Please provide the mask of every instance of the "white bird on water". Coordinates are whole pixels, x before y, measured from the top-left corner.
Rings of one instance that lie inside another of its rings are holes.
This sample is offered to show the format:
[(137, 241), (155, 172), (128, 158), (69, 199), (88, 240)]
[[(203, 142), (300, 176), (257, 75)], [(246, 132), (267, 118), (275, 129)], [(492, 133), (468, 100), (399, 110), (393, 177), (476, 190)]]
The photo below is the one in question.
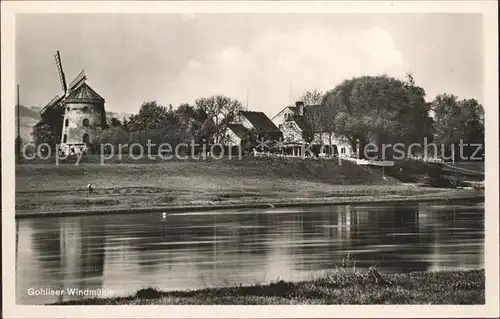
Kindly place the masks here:
[(165, 212), (162, 213), (162, 217), (164, 220), (167, 216), (167, 213)]

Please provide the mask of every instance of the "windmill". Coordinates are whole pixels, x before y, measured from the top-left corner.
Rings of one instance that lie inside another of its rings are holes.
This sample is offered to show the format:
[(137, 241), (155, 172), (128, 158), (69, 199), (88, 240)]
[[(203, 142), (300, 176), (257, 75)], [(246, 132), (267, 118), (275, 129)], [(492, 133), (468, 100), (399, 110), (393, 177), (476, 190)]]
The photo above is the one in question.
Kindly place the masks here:
[(58, 143), (61, 137), (62, 125), (64, 114), (64, 101), (67, 96), (81, 85), (87, 78), (83, 69), (72, 82), (68, 86), (66, 80), (62, 65), (59, 51), (58, 50), (54, 56), (59, 76), (63, 91), (62, 95), (57, 95), (49, 101), (40, 112), (41, 116), (40, 122), (35, 125), (35, 132), (38, 127), (44, 124), (49, 126), (56, 143)]
[(49, 111), (54, 109), (63, 108), (63, 101), (65, 97), (66, 97), (81, 84), (87, 79), (86, 75), (83, 69), (72, 82), (67, 87), (67, 84), (61, 61), (60, 52), (58, 51), (54, 56), (59, 76), (63, 91), (63, 93), (61, 96), (57, 95), (41, 110), (42, 117)]

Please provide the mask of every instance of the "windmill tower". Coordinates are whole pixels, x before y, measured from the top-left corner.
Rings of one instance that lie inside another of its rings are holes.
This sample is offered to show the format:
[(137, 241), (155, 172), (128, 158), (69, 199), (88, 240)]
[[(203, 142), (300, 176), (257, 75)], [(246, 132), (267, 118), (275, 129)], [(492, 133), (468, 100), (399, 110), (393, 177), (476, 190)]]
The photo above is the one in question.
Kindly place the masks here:
[(87, 78), (83, 69), (78, 75), (68, 86), (66, 80), (62, 65), (59, 50), (55, 56), (56, 64), (60, 79), (63, 91), (62, 96), (56, 95), (41, 111), (41, 121), (36, 125), (47, 124), (52, 127), (52, 131), (55, 136), (56, 142), (60, 144), (59, 151), (69, 154), (83, 151), (87, 149), (93, 142), (98, 132), (106, 127), (106, 118), (104, 104), (105, 100), (89, 86), (85, 82)]

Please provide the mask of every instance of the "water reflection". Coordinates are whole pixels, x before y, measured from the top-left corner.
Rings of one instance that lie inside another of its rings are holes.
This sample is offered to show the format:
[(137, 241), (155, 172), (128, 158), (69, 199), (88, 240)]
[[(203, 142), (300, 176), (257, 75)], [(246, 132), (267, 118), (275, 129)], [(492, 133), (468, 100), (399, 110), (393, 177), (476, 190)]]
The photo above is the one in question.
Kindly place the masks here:
[(29, 296), (27, 288), (73, 288), (110, 289), (121, 295), (126, 295), (144, 286), (155, 286), (162, 289), (185, 289), (258, 282), (280, 278), (295, 280), (304, 279), (337, 265), (348, 255), (354, 259), (358, 268), (377, 264), (382, 271), (416, 271), (455, 268), (475, 268), (483, 266), (484, 220), (484, 206), (471, 204), (458, 206), (403, 205), (381, 206), (335, 206), (298, 209), (238, 211), (180, 214), (171, 214), (164, 218), (159, 214), (140, 214), (22, 220), (17, 222), (16, 251), (17, 301), (22, 304), (55, 302), (58, 297), (46, 296)]

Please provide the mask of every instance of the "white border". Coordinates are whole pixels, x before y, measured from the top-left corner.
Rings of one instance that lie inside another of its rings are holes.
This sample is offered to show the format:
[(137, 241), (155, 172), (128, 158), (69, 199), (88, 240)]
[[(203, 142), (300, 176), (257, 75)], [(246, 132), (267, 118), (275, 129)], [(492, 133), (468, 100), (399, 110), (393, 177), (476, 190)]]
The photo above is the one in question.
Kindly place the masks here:
[[(216, 317), (226, 318), (239, 317), (280, 317), (284, 318), (313, 317), (356, 317), (360, 318), (375, 317), (427, 317), (432, 318), (444, 316), (463, 317), (478, 317), (499, 316), (498, 298), (499, 294), (499, 236), (498, 183), (498, 63), (498, 8), (496, 1), (402, 1), (394, 2), (372, 1), (343, 2), (265, 1), (232, 2), (222, 1), (175, 2), (59, 1), (25, 1), (1, 3), (1, 66), (2, 94), (1, 98), (2, 112), (2, 204), (3, 314), (6, 318), (106, 317), (118, 318), (173, 317), (199, 318)], [(484, 31), (484, 76), (486, 131), (486, 185), (485, 220), (486, 226), (485, 249), (486, 287), (486, 305), (472, 306), (341, 306), (129, 306), (15, 306), (14, 246), (15, 239), (14, 198), (15, 169), (14, 163), (15, 107), (15, 13), (264, 13), (268, 12), (281, 13), (483, 13)]]

